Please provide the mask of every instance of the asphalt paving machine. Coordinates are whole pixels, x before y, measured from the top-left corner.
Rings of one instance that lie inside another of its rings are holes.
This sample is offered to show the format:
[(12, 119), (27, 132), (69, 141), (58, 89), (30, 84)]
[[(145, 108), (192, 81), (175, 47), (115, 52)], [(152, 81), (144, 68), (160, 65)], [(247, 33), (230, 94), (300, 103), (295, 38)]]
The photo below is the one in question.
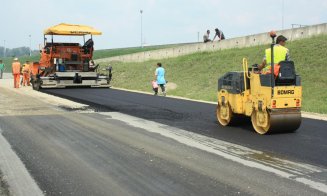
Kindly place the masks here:
[[(62, 23), (44, 30), (44, 47), (40, 51), (41, 57), (39, 62), (34, 62), (32, 68), (31, 80), (33, 89), (38, 90), (41, 88), (54, 88), (77, 87), (83, 87), (87, 86), (92, 87), (110, 87), (110, 83), (112, 76), (111, 72), (112, 68), (108, 66), (103, 74), (98, 73), (98, 65), (91, 65), (94, 49), (94, 44), (92, 35), (101, 35), (102, 33), (91, 27), (82, 25), (78, 25)], [(84, 42), (83, 46), (79, 43), (74, 43), (54, 42), (54, 36), (72, 36), (83, 37)], [(85, 36), (90, 36), (89, 40), (85, 41)], [(46, 41), (50, 35), (51, 37), (51, 41)]]
[[(280, 68), (277, 78), (273, 71), (269, 74), (261, 74), (256, 65), (253, 65), (252, 68), (248, 68), (248, 61), (244, 57), (243, 62), (243, 71), (237, 72), (235, 71), (227, 73), (218, 79), (218, 103), (216, 111), (217, 120), (222, 126), (226, 126), (232, 123), (236, 125), (239, 116), (246, 116), (251, 117), (252, 125), (255, 131), (260, 134), (268, 134), (278, 132), (293, 132), (297, 130), (301, 123), (301, 111), (302, 91), (301, 80), (300, 76), (295, 73), (294, 61), (283, 61), (279, 63)], [(271, 70), (275, 70), (274, 67), (274, 51), (275, 39), (276, 34), (272, 33), (271, 56)]]

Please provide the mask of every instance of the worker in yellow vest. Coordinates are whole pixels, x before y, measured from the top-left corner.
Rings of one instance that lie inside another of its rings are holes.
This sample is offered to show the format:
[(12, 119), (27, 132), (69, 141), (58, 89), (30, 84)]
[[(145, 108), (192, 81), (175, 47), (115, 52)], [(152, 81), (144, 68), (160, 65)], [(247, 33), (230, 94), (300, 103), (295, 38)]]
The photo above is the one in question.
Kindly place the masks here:
[(19, 88), (20, 77), (21, 69), (21, 65), (19, 61), (18, 62), (18, 58), (14, 58), (14, 60), (12, 64), (12, 72), (14, 79), (14, 88)]
[[(276, 41), (276, 45), (274, 45), (274, 74), (276, 78), (278, 74), (280, 66), (279, 67), (279, 62), (284, 61), (289, 61), (290, 59), (289, 51), (285, 46), (287, 39), (287, 38), (282, 35), (281, 35), (279, 36), (278, 36)], [(271, 48), (269, 48), (265, 50), (265, 56), (261, 65), (258, 67), (262, 74), (270, 74), (271, 72)]]
[(22, 70), (23, 74), (23, 86), (30, 86), (30, 73), (31, 75), (30, 63), (31, 62), (27, 61), (26, 62), (23, 66)]

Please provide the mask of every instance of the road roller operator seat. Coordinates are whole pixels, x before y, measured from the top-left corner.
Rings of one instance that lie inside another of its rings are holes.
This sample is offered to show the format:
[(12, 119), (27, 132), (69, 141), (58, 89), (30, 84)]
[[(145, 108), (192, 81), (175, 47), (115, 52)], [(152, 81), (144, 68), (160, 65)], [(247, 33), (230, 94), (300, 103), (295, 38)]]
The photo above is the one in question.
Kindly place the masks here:
[(92, 49), (93, 51), (93, 47), (94, 43), (92, 39), (88, 39), (90, 40), (86, 40), (88, 41), (86, 42), (85, 43), (82, 47), (84, 49), (84, 53), (87, 54), (89, 54)]
[(276, 86), (281, 86), (296, 85), (296, 83), (297, 75), (296, 77), (294, 62), (292, 61), (282, 61), (279, 63), (280, 67), (280, 68), (278, 76), (276, 78), (275, 82)]

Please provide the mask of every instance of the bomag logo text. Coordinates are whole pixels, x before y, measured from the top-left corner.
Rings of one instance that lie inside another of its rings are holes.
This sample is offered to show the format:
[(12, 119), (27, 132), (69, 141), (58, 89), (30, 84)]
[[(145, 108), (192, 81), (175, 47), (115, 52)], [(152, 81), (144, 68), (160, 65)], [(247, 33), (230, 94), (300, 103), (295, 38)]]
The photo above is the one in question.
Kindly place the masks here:
[(294, 90), (278, 90), (277, 93), (279, 95), (285, 95), (290, 94), (294, 94)]

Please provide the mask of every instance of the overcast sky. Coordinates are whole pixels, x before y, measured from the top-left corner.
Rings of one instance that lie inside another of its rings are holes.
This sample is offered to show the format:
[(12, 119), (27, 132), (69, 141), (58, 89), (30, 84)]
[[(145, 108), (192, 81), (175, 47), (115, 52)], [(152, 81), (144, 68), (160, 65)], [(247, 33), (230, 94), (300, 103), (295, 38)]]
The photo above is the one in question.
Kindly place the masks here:
[[(198, 41), (198, 31), (201, 39), (207, 28), (213, 32), (216, 27), (222, 30), (227, 38), (236, 37), (252, 34), (267, 32), (273, 29), (278, 30), (291, 28), (291, 24), (313, 25), (327, 22), (327, 0), (276, 0), (272, 1), (262, 0), (1, 0), (0, 7), (1, 11), (0, 46), (4, 46), (4, 40), (7, 48), (13, 48), (23, 46), (29, 46), (29, 35), (31, 35), (31, 47), (36, 50), (43, 41), (43, 29), (61, 23), (83, 24), (92, 26), (103, 32), (103, 35), (94, 37), (96, 49), (121, 48), (141, 45), (141, 17), (140, 10), (143, 10), (143, 40), (148, 45), (153, 45), (175, 43), (194, 42)], [(64, 41), (73, 41), (66, 37)]]

